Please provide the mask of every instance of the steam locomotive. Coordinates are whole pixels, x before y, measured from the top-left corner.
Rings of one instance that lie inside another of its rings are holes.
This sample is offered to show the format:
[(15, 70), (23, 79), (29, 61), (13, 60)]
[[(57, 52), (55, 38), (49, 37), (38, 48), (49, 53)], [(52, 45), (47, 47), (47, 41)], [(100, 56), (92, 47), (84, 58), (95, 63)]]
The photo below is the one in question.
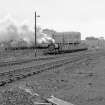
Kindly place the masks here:
[(48, 45), (48, 49), (44, 51), (44, 54), (53, 54), (64, 53), (77, 51), (88, 50), (88, 47), (85, 42), (84, 44), (81, 40), (81, 33), (79, 32), (58, 32), (60, 33), (55, 33), (55, 35), (52, 35), (52, 36), (55, 41), (55, 43), (51, 43)]

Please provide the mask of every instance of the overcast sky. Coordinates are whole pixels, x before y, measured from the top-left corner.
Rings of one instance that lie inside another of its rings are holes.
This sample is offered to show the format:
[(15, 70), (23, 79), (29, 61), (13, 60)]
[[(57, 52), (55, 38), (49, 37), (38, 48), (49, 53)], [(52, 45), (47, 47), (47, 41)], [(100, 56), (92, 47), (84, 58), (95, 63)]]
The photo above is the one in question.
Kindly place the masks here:
[(94, 36), (98, 37), (103, 36), (105, 35), (105, 0), (0, 0), (0, 18), (1, 20), (6, 16), (9, 14), (18, 22), (29, 21), (30, 25), (34, 25), (34, 11), (37, 11), (37, 14), (41, 16), (37, 20), (37, 24), (41, 26), (43, 28), (48, 28), (53, 29), (57, 31), (80, 31), (82, 34), (82, 38), (86, 37), (87, 36)]

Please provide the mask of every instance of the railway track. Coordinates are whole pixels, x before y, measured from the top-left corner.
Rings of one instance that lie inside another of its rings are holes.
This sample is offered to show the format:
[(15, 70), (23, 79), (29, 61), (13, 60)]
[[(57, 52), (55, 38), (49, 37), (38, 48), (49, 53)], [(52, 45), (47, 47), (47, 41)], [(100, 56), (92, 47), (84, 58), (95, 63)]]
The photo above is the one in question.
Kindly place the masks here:
[(43, 57), (33, 58), (29, 59), (31, 58), (25, 59), (21, 59), (8, 61), (0, 62), (0, 67), (7, 66), (11, 66), (24, 63), (28, 63), (34, 61), (46, 60), (55, 59), (57, 57), (53, 57), (51, 56), (49, 57)]
[(69, 57), (70, 59), (74, 56), (75, 56), (85, 53), (83, 52), (78, 52), (80, 53), (71, 54), (67, 55), (69, 54), (65, 55), (64, 53), (64, 55), (54, 56), (44, 57), (46, 58), (41, 57), (41, 59), (37, 58), (38, 59), (34, 58), (29, 60), (23, 59), (23, 61), (19, 60), (19, 62), (16, 61), (16, 62), (11, 61), (13, 62), (7, 62), (5, 65), (5, 63), (1, 66), (0, 67), (0, 73), (8, 72), (13, 70), (17, 68), (19, 69), (30, 66), (34, 65), (34, 66), (39, 64), (42, 65), (45, 63), (48, 63), (52, 61), (63, 59), (63, 57)]
[[(17, 60), (7, 60), (3, 61), (1, 60), (3, 62), (0, 62), (0, 67), (12, 66), (17, 65), (21, 65), (25, 63), (29, 63), (35, 61), (41, 61), (50, 60), (57, 59), (65, 55), (63, 54), (59, 54), (61, 55), (55, 55), (43, 57), (31, 58), (27, 57), (29, 58), (20, 58), (22, 59), (17, 58)], [(64, 54), (68, 56), (69, 55), (71, 56), (76, 54), (80, 54), (84, 52), (85, 52), (87, 51), (83, 51), (81, 52), (77, 53), (79, 52), (75, 53), (77, 52), (69, 54), (68, 54)], [(15, 57), (15, 59), (16, 59), (16, 58)]]
[(41, 73), (42, 72), (49, 70), (55, 70), (55, 69), (63, 66), (67, 64), (72, 63), (81, 62), (82, 59), (82, 62), (86, 61), (89, 57), (93, 57), (97, 56), (96, 54), (87, 52), (87, 53), (85, 52), (79, 55), (80, 54), (78, 54), (72, 57), (68, 58), (67, 56), (65, 57), (63, 57), (59, 59), (57, 59), (53, 61), (37, 65), (31, 66), (26, 67), (12, 70), (6, 72), (0, 73), (0, 86), (5, 86), (5, 85), (21, 79), (26, 78), (30, 76), (36, 75)]

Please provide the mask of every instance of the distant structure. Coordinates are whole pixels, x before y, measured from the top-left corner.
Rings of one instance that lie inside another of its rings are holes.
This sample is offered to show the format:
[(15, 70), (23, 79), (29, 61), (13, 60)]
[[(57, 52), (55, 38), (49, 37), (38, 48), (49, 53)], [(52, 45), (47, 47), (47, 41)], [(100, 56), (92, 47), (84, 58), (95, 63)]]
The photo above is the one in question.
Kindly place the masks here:
[(55, 42), (59, 42), (59, 41), (62, 37), (63, 42), (70, 43), (80, 43), (81, 41), (81, 33), (79, 32), (56, 32), (54, 36), (53, 36), (55, 40)]
[(91, 48), (105, 48), (105, 42), (104, 37), (98, 37), (100, 38), (92, 37), (86, 37), (85, 40), (86, 40), (86, 44)]

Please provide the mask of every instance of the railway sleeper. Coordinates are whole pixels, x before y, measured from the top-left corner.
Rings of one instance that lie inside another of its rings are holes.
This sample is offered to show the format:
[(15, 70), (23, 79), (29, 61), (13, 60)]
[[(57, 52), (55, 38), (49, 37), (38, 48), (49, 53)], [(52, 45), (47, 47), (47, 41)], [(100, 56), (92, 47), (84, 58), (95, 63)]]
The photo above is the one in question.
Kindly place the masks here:
[(6, 80), (6, 85), (7, 83), (11, 83), (15, 80), (13, 78), (9, 78), (7, 82)]
[(27, 78), (28, 76), (32, 76), (34, 74), (28, 73), (26, 74)]
[(4, 76), (0, 78), (0, 81), (4, 81), (8, 82), (9, 81), (9, 77), (8, 76)]
[(24, 78), (24, 75), (23, 74), (16, 74), (15, 76), (14, 74), (14, 79), (17, 79), (15, 80), (20, 79)]
[(0, 86), (4, 86), (6, 83), (6, 81), (0, 81)]
[(21, 76), (17, 76), (16, 75), (15, 80), (19, 80), (23, 78)]

